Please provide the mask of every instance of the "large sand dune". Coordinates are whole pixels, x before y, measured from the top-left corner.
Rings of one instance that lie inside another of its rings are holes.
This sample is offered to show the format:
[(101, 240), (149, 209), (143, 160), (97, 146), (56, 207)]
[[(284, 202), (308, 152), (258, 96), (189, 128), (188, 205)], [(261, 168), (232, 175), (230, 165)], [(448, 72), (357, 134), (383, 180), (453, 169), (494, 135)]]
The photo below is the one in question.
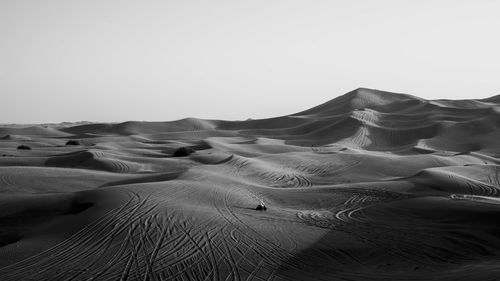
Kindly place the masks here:
[[(129, 122), (113, 124), (0, 125), (0, 280), (429, 280), (498, 280), (500, 276), (500, 96), (479, 100), (426, 100), (413, 96), (366, 89), (358, 89), (316, 107), (291, 115), (261, 120), (234, 121), (187, 119), (169, 122)], [(195, 152), (174, 157), (181, 146)], [(265, 202), (268, 211), (254, 210), (261, 200)], [(20, 145), (30, 146), (31, 150), (16, 149)], [(77, 140), (76, 145), (66, 145), (67, 140)]]

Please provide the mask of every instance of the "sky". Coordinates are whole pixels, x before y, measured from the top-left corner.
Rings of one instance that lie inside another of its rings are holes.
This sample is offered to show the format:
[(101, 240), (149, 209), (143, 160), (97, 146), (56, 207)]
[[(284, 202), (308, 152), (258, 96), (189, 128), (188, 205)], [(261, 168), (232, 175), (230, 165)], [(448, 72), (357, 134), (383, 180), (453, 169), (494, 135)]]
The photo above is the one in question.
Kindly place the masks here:
[(212, 119), (240, 120), (272, 117), (295, 113), (317, 105), (360, 87), (412, 94), (427, 99), (454, 99), (483, 98), (500, 94), (500, 16), (500, 1), (478, 0), (376, 0), (302, 0), (226, 0), (131, 1), (87, 0), (0, 0), (0, 123), (41, 123), (71, 121), (117, 122), (131, 120), (162, 121), (193, 117)]

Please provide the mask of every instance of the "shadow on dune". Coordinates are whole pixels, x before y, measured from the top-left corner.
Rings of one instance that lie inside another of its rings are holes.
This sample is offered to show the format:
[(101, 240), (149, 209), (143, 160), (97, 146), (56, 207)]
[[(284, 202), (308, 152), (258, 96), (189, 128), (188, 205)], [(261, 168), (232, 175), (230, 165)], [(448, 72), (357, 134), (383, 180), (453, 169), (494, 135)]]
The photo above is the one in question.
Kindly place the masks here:
[[(8, 203), (4, 204), (4, 208), (8, 208), (10, 213), (0, 215), (0, 247), (19, 241), (28, 233), (34, 229), (47, 224), (62, 216), (69, 215), (76, 215), (88, 209), (93, 206), (93, 202), (82, 201), (72, 197), (71, 195), (39, 195), (37, 196), (23, 196), (11, 199)], [(8, 206), (16, 203), (17, 207)]]
[[(444, 197), (423, 197), (402, 200), (372, 206), (342, 222), (333, 222), (334, 229), (309, 248), (298, 253), (279, 268), (278, 275), (286, 280), (442, 280), (494, 280), (500, 272), (500, 266), (490, 262), (500, 260), (500, 223), (497, 219), (500, 215), (500, 207), (497, 203), (487, 204), (470, 200), (454, 200)], [(339, 241), (339, 232), (347, 234), (351, 237), (351, 242)]]

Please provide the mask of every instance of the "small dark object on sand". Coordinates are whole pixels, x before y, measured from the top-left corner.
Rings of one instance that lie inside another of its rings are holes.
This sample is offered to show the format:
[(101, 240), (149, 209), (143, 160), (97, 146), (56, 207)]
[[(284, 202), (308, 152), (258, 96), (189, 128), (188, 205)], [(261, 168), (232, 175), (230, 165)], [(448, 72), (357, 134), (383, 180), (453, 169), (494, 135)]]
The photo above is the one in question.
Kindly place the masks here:
[(16, 148), (22, 150), (31, 150), (31, 147), (30, 147), (26, 145), (20, 145)]
[(173, 156), (176, 157), (181, 157), (188, 156), (192, 153), (196, 151), (195, 150), (189, 147), (180, 147), (174, 152)]
[(81, 143), (77, 140), (68, 140), (66, 143), (66, 145), (73, 145), (78, 146), (76, 145), (81, 145)]
[(256, 208), (256, 210), (261, 211), (266, 211), (267, 209), (265, 205), (259, 204)]

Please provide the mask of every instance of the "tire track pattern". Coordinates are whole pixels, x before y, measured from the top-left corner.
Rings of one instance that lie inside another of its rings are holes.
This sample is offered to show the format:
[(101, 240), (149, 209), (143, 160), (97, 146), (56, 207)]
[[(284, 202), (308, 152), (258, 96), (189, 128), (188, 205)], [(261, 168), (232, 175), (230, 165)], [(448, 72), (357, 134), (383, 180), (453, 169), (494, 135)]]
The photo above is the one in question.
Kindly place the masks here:
[(64, 241), (43, 252), (19, 262), (0, 269), (0, 280), (144, 280), (278, 280), (275, 273), (280, 264), (291, 257), (290, 249), (276, 241), (267, 238), (257, 230), (246, 224), (234, 211), (232, 205), (234, 193), (214, 188), (211, 200), (215, 210), (218, 215), (206, 220), (201, 220), (195, 216), (186, 216), (174, 209), (164, 209), (161, 204), (168, 204), (189, 193), (184, 192), (170, 193), (172, 199), (158, 201), (154, 197), (160, 194), (153, 193), (146, 197), (130, 191), (129, 200), (91, 223)]

